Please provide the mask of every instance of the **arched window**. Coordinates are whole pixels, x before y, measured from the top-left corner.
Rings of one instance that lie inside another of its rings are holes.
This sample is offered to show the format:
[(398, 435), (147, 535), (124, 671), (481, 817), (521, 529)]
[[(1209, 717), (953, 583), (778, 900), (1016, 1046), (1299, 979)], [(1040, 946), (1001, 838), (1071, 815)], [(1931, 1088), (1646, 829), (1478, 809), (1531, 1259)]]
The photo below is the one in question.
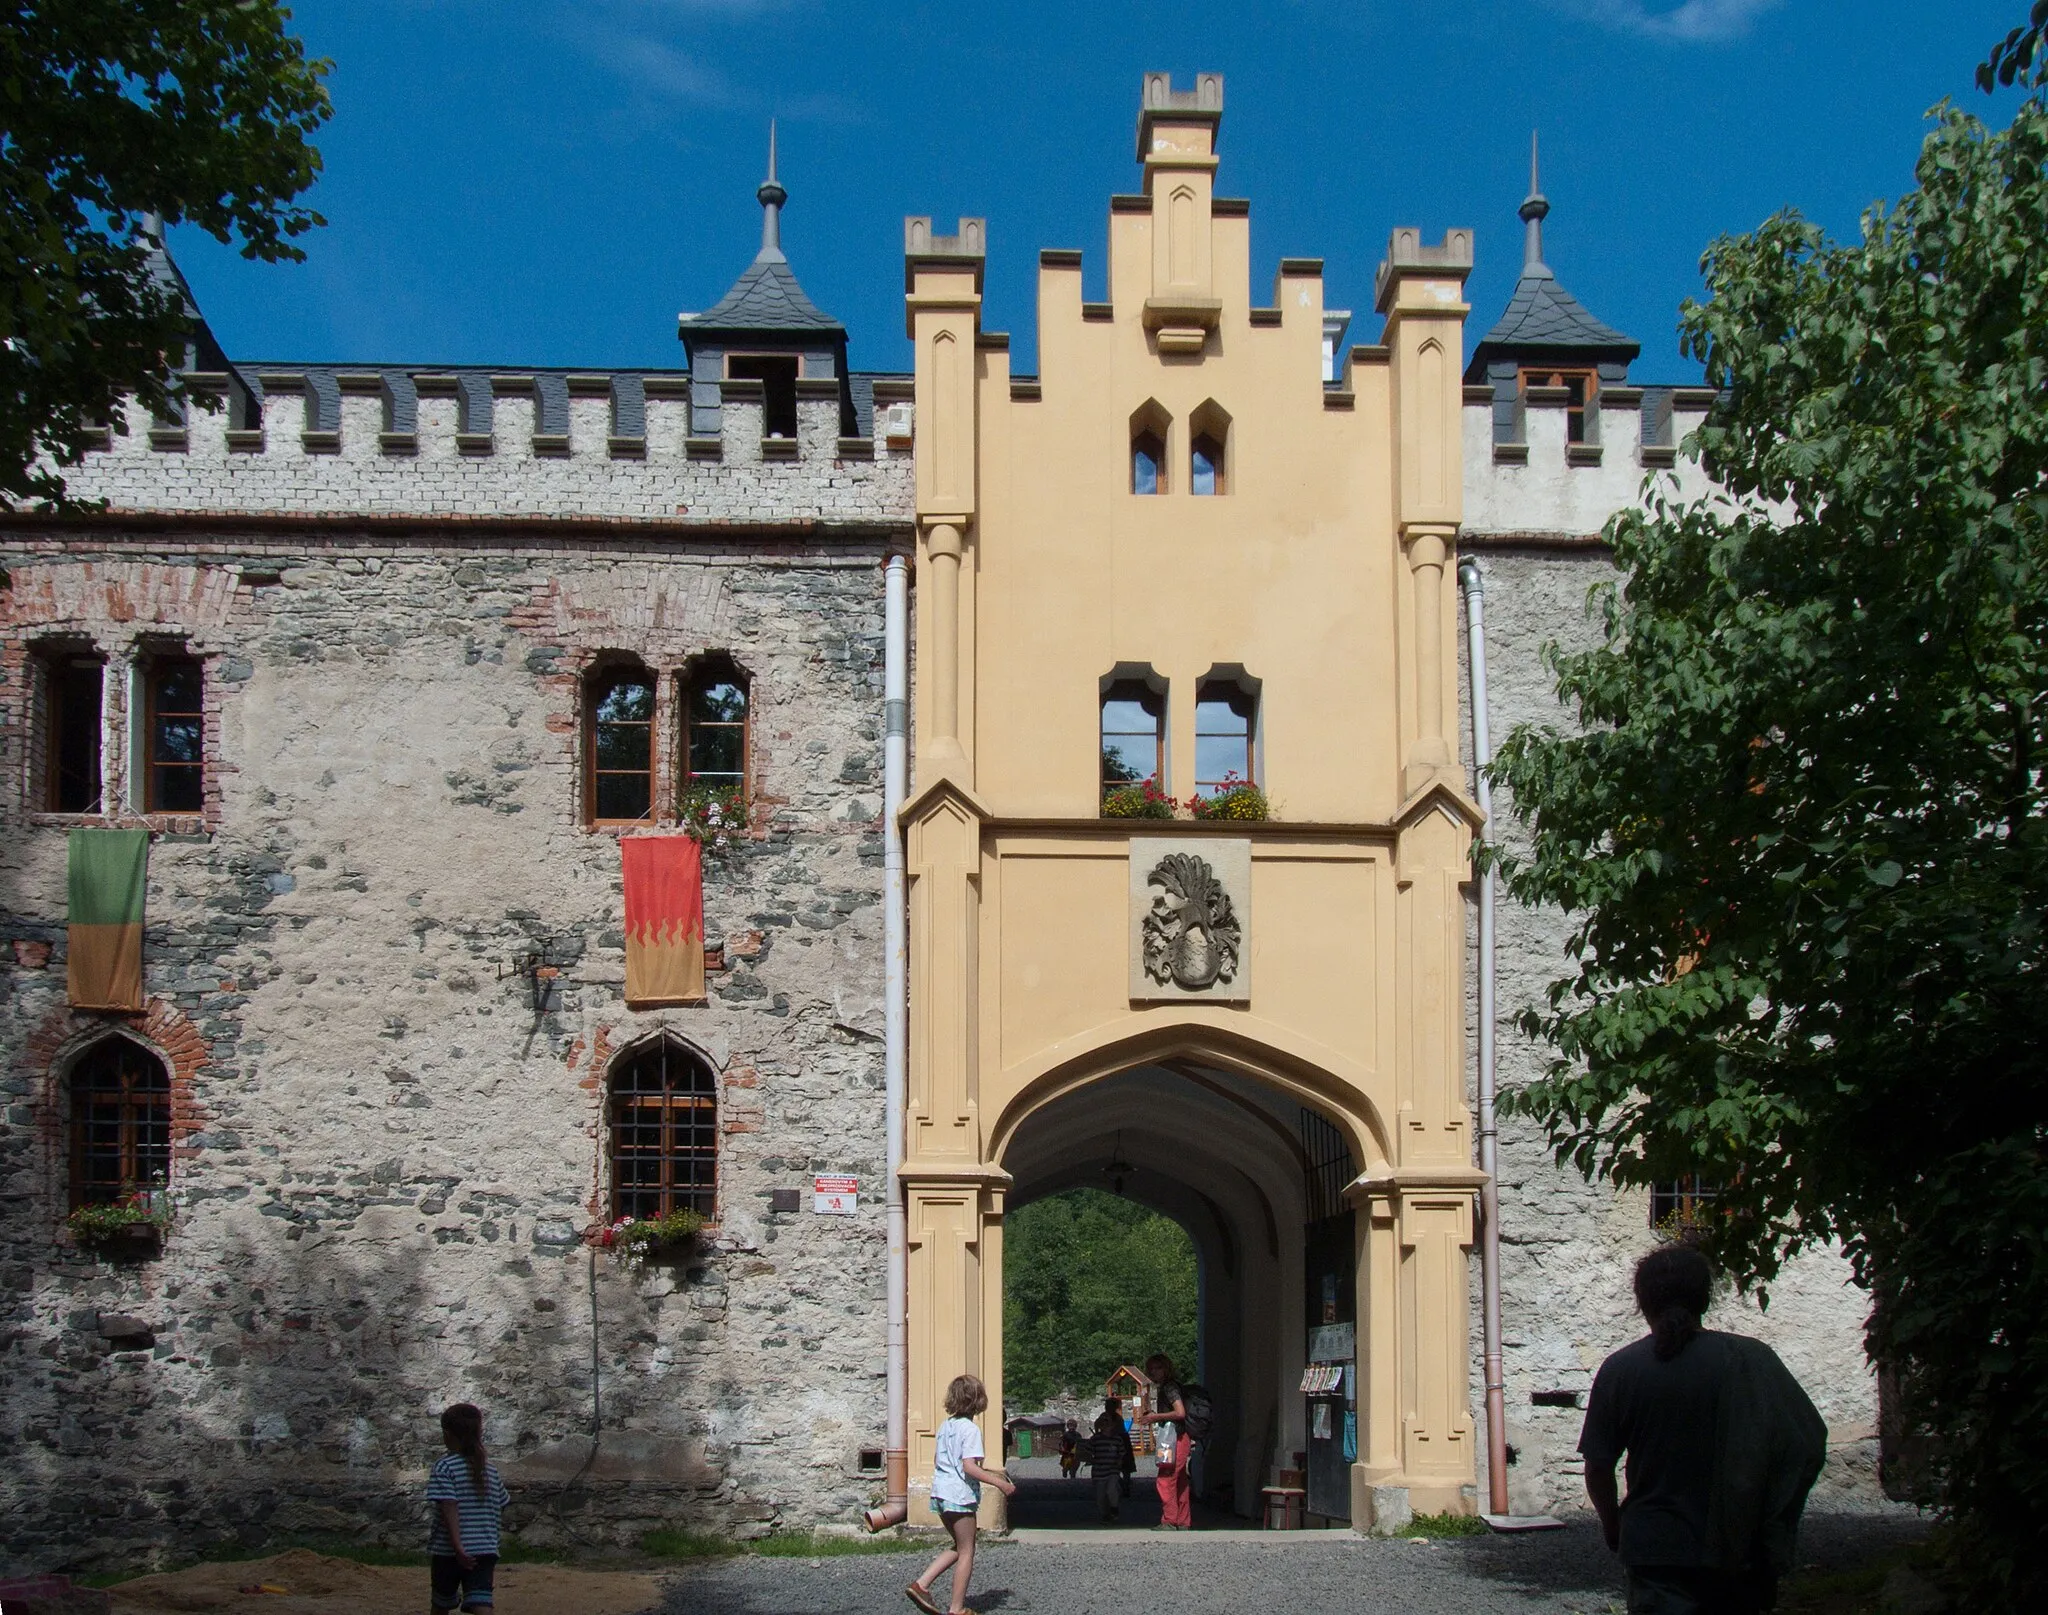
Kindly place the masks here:
[(653, 741), (655, 690), (651, 675), (635, 664), (601, 667), (586, 682), (585, 723), (585, 791), (587, 818), (598, 824), (634, 823), (653, 818)]
[(1140, 679), (1119, 679), (1105, 690), (1101, 699), (1101, 789), (1105, 795), (1116, 788), (1150, 779), (1158, 780), (1162, 770), (1165, 730), (1165, 696)]
[(749, 752), (749, 691), (743, 675), (728, 661), (721, 659), (701, 663), (689, 674), (684, 690), (684, 788), (746, 789), (747, 763)]
[(1130, 423), (1130, 491), (1135, 494), (1146, 495), (1163, 494), (1168, 490), (1166, 438), (1169, 424), (1167, 413), (1155, 402), (1149, 401), (1133, 414)]
[(654, 1219), (685, 1208), (713, 1217), (716, 1203), (716, 1076), (704, 1058), (664, 1037), (644, 1048), (623, 1054), (611, 1070), (609, 1104), (613, 1218)]
[(160, 1059), (128, 1038), (114, 1036), (93, 1045), (73, 1065), (69, 1080), (71, 1135), (70, 1199), (73, 1207), (119, 1201), (129, 1193), (167, 1185), (170, 1171), (171, 1096), (169, 1077)]
[(1191, 431), (1189, 486), (1192, 495), (1222, 495), (1228, 491), (1227, 472), (1227, 455), (1230, 420), (1226, 412), (1211, 400), (1201, 405), (1190, 418)]
[(1234, 681), (1210, 679), (1198, 686), (1196, 706), (1195, 789), (1200, 796), (1209, 797), (1240, 783), (1256, 784), (1256, 738), (1257, 694)]

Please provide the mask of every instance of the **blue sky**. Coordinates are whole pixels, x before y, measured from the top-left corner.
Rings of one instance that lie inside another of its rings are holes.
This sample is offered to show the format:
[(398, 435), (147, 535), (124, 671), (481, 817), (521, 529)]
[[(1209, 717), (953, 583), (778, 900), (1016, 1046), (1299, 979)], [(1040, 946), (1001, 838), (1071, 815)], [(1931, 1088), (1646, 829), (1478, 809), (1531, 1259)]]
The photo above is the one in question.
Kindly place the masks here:
[(1478, 228), (1468, 345), (1501, 311), (1518, 267), (1530, 128), (1541, 130), (1549, 260), (1588, 307), (1644, 344), (1637, 380), (1686, 379), (1673, 325), (1706, 243), (1792, 205), (1838, 234), (1853, 233), (1865, 205), (1909, 188), (1925, 110), (1946, 95), (1999, 122), (2017, 98), (1977, 94), (1971, 69), (2027, 9), (2022, 0), (1274, 0), (1263, 3), (830, 3), (826, 0), (299, 0), (294, 21), (314, 53), (332, 58), (335, 117), (319, 138), (326, 164), (312, 201), (328, 218), (301, 265), (254, 265), (189, 228), (171, 243), (217, 333), (237, 358), (611, 366), (680, 364), (674, 315), (712, 303), (753, 256), (768, 117), (780, 119), (786, 250), (812, 298), (848, 325), (857, 367), (904, 368), (900, 221), (907, 212), (989, 219), (986, 326), (1013, 332), (1019, 371), (1034, 363), (1033, 285), (1040, 246), (1084, 248), (1090, 296), (1100, 296), (1108, 194), (1137, 188), (1133, 141), (1141, 72), (1220, 70), (1227, 80), (1220, 191), (1251, 198), (1255, 292), (1283, 255), (1325, 258), (1330, 303), (1359, 310), (1353, 339), (1370, 334), (1371, 275), (1395, 224)]

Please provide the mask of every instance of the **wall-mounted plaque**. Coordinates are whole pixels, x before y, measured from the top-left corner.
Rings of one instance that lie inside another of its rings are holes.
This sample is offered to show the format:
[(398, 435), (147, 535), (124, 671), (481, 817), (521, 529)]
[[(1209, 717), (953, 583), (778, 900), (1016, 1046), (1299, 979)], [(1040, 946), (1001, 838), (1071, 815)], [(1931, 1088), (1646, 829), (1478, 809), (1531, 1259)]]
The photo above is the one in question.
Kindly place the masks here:
[(1136, 1001), (1199, 999), (1226, 1002), (1250, 1001), (1250, 845), (1245, 839), (1202, 840), (1163, 838), (1134, 838), (1130, 844), (1130, 998)]

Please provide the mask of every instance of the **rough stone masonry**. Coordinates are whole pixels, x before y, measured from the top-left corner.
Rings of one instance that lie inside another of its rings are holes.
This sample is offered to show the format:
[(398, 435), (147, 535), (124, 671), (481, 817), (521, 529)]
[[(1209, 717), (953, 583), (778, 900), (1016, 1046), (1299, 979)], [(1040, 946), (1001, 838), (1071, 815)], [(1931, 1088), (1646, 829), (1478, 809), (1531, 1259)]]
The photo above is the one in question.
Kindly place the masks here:
[[(504, 429), (482, 454), (435, 442), (457, 423), (423, 419), (416, 453), (379, 453), (375, 422), (349, 422), (324, 460), (289, 434), (230, 450), (226, 417), (198, 415), (174, 438), (141, 418), (73, 476), (73, 492), (116, 508), (76, 526), (13, 524), (0, 537), (0, 1040), (7, 1107), (0, 1143), (4, 1566), (118, 1563), (176, 1544), (332, 1531), (413, 1543), (443, 1404), (477, 1400), (528, 1540), (618, 1541), (676, 1522), (753, 1532), (851, 1514), (872, 1491), (861, 1459), (883, 1436), (881, 561), (909, 522), (909, 449), (839, 440), (837, 399), (805, 398), (795, 455), (764, 457), (760, 405), (729, 398), (709, 453), (649, 405), (651, 446), (632, 456), (575, 427), (557, 454)], [(584, 673), (608, 654), (639, 658), (659, 686), (655, 776), (675, 775), (678, 679), (702, 655), (729, 656), (750, 690), (752, 828), (706, 858), (707, 1002), (644, 1012), (624, 1006), (622, 877), (616, 832), (587, 827), (580, 796)], [(717, 1217), (680, 1262), (633, 1265), (585, 1240), (611, 1214), (604, 1118), (610, 1062), (662, 1034), (703, 1055), (717, 1075)], [(171, 1071), (174, 1145), (171, 1230), (152, 1261), (101, 1260), (69, 1239), (67, 1070), (106, 1035), (142, 1041)], [(66, 832), (76, 824), (149, 825), (144, 1016), (66, 1007)], [(207, 790), (201, 813), (140, 814), (130, 764), (131, 668), (168, 644), (202, 660)], [(106, 816), (40, 811), (36, 659), (52, 650), (103, 656)], [(771, 1208), (817, 1172), (859, 1179), (856, 1217)], [(510, 965), (538, 947), (554, 971), (543, 1008)]]

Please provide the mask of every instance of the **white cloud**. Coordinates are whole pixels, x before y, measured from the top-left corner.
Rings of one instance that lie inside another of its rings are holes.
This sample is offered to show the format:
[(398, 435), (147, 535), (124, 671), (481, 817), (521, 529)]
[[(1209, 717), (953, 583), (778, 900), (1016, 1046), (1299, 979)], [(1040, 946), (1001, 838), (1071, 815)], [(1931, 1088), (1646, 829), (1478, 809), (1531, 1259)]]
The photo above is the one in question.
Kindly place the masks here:
[(1746, 36), (1757, 18), (1778, 8), (1784, 0), (1679, 0), (1675, 5), (1663, 0), (1553, 0), (1573, 13), (1595, 23), (1644, 36), (1690, 43), (1726, 41)]

